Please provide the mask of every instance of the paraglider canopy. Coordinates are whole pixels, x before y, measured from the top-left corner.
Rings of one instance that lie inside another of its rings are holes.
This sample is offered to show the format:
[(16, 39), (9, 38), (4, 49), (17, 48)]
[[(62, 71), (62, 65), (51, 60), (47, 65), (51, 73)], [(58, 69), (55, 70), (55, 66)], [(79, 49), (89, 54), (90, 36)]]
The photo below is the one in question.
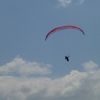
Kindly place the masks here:
[(50, 35), (55, 32), (58, 31), (65, 29), (75, 29), (80, 31), (85, 35), (84, 31), (80, 28), (76, 26), (70, 25), (65, 25), (67, 26), (63, 26), (57, 27), (53, 29), (46, 35), (45, 40), (46, 41), (49, 36)]

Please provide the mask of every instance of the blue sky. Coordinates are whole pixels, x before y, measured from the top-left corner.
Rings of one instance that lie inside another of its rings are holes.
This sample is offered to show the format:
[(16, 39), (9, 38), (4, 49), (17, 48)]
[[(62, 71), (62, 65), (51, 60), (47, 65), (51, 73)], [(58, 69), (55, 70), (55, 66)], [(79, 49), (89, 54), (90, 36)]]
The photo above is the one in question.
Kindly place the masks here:
[[(0, 97), (3, 100), (31, 100), (35, 99), (36, 100), (40, 100), (39, 98), (43, 98), (41, 100), (45, 100), (49, 99), (58, 100), (62, 99), (63, 100), (67, 99), (68, 100), (80, 100), (81, 97), (77, 94), (80, 94), (83, 98), (85, 95), (85, 100), (94, 100), (93, 98), (97, 98), (96, 100), (100, 100), (100, 95), (99, 97), (100, 89), (100, 81), (99, 74), (100, 68), (99, 70), (100, 62), (99, 60), (100, 56), (100, 33), (99, 35), (100, 30), (99, 25), (100, 27), (100, 12), (99, 14), (100, 5), (99, 7), (100, 1), (98, 0), (94, 1), (86, 0), (35, 0), (37, 1), (31, 0), (1, 0), (0, 3), (0, 47), (1, 45), (0, 52)], [(80, 31), (74, 30), (64, 30), (57, 32), (50, 36), (45, 42), (45, 37), (48, 32), (54, 28), (58, 26), (62, 26), (63, 25), (74, 25), (79, 27), (83, 29), (86, 35), (82, 35)], [(68, 63), (64, 58), (64, 56), (70, 54), (70, 60)], [(5, 90), (11, 91), (9, 93)], [(11, 92), (15, 90), (15, 93)], [(17, 95), (20, 93), (20, 96)], [(92, 85), (90, 85), (92, 81)]]

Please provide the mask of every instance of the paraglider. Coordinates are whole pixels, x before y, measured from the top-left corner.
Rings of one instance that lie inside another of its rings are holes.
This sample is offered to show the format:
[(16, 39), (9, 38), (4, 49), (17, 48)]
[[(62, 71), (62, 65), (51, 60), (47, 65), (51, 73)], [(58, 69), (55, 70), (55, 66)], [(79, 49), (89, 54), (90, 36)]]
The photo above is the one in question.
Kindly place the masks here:
[[(45, 38), (45, 42), (49, 36), (55, 32), (66, 29), (75, 29), (79, 31), (84, 35), (85, 35), (84, 31), (80, 28), (76, 26), (70, 25), (65, 25), (67, 26), (63, 26), (57, 27), (53, 29), (48, 33), (47, 34)], [(65, 56), (65, 58), (68, 62), (69, 60), (69, 56)]]
[(65, 58), (68, 62), (69, 60), (69, 56), (65, 56)]

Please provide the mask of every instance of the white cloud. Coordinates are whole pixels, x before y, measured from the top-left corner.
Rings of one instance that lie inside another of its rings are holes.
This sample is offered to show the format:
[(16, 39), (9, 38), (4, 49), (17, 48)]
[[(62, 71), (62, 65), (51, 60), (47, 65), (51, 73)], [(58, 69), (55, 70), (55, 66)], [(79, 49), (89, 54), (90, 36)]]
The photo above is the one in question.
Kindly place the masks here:
[(58, 0), (58, 1), (60, 5), (60, 6), (65, 7), (66, 7), (74, 1), (75, 2), (78, 4), (82, 4), (85, 0), (75, 0), (77, 1), (73, 0)]
[(69, 5), (72, 1), (73, 0), (58, 0), (61, 6), (65, 7)]
[(18, 56), (14, 59), (14, 60), (0, 67), (0, 74), (3, 75), (9, 75), (7, 74), (12, 75), (16, 74), (20, 75), (24, 75), (39, 74), (51, 74), (51, 69), (50, 71), (51, 65), (47, 64), (46, 65), (42, 63), (40, 64), (36, 62), (28, 62), (24, 60)]
[(87, 71), (91, 71), (95, 70), (98, 66), (99, 65), (93, 62), (94, 61), (90, 61), (88, 62), (87, 62), (83, 64), (81, 65), (83, 65), (85, 70)]
[[(4, 75), (0, 76), (0, 100), (100, 100), (100, 69), (97, 69), (97, 67), (98, 65), (92, 61), (90, 61), (83, 64), (82, 64), (86, 70), (87, 69), (89, 68), (89, 70), (87, 70), (84, 72), (80, 72), (76, 70), (73, 70), (69, 73), (71, 74), (66, 75), (63, 77), (52, 79), (48, 77), (29, 77), (23, 76), (19, 77), (11, 76), (6, 76)], [(20, 63), (24, 63), (26, 66), (25, 62), (28, 62), (20, 59), (22, 58), (16, 58), (19, 60), (19, 64), (17, 63), (19, 66)], [(16, 65), (14, 63), (12, 64), (10, 64), (15, 66)], [(14, 62), (15, 61), (16, 57), (15, 59), (11, 62)], [(91, 71), (93, 72), (90, 72)]]

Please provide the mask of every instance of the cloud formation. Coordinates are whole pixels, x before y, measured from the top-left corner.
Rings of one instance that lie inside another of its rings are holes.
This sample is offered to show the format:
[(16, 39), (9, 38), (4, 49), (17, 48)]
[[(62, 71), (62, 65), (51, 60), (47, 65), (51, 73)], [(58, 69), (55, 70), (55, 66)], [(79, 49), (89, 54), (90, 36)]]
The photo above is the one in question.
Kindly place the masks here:
[[(74, 1), (75, 3), (75, 0), (58, 0), (58, 1), (60, 5), (60, 6), (65, 7), (66, 7)], [(85, 0), (76, 0), (77, 5), (78, 4), (82, 4)]]
[(69, 5), (72, 1), (73, 0), (58, 0), (58, 2), (59, 2), (61, 6), (65, 7)]
[[(85, 68), (85, 70), (84, 72), (80, 72), (76, 70), (72, 70), (70, 73), (70, 74), (65, 75), (65, 76), (53, 79), (49, 77), (31, 77), (27, 77), (26, 73), (23, 73), (24, 72), (22, 71), (17, 70), (20, 74), (22, 72), (22, 76), (18, 76), (20, 77), (10, 74), (8, 77), (7, 73), (10, 72), (12, 73), (12, 69), (13, 65), (15, 69), (16, 69), (15, 64), (16, 66), (15, 62), (17, 62), (17, 66), (22, 65), (24, 65), (19, 67), (24, 67), (26, 68), (26, 65), (28, 65), (27, 68), (30, 64), (26, 61), (19, 57), (16, 57), (13, 61), (3, 66), (1, 66), (1, 68), (4, 67), (3, 69), (5, 73), (7, 74), (5, 76), (5, 74), (0, 76), (0, 100), (100, 100), (100, 69), (98, 69), (98, 65), (92, 61), (87, 62), (81, 65)], [(10, 70), (4, 70), (5, 69), (6, 69), (9, 64), (10, 67), (10, 65), (12, 66), (11, 68)], [(40, 71), (35, 70), (39, 73), (42, 71)], [(31, 73), (31, 71), (28, 71), (28, 74)], [(0, 74), (1, 72), (3, 73), (0, 68)], [(38, 67), (43, 70), (44, 69), (40, 68), (41, 66)], [(34, 68), (38, 66), (34, 66), (33, 66)], [(20, 70), (25, 70), (23, 68)], [(41, 64), (38, 63), (40, 66)], [(32, 65), (34, 65), (33, 62)], [(34, 70), (33, 72), (35, 73)], [(37, 65), (37, 63), (35, 64)], [(50, 68), (49, 69), (50, 71)]]
[(14, 60), (0, 67), (0, 74), (3, 75), (8, 75), (12, 74), (12, 75), (16, 74), (21, 75), (25, 75), (38, 74), (42, 74), (40, 75), (47, 74), (51, 74), (52, 73), (50, 69), (52, 66), (48, 64), (44, 65), (46, 64), (40, 63), (40, 64), (36, 62), (28, 62), (24, 60), (18, 56), (14, 59)]

